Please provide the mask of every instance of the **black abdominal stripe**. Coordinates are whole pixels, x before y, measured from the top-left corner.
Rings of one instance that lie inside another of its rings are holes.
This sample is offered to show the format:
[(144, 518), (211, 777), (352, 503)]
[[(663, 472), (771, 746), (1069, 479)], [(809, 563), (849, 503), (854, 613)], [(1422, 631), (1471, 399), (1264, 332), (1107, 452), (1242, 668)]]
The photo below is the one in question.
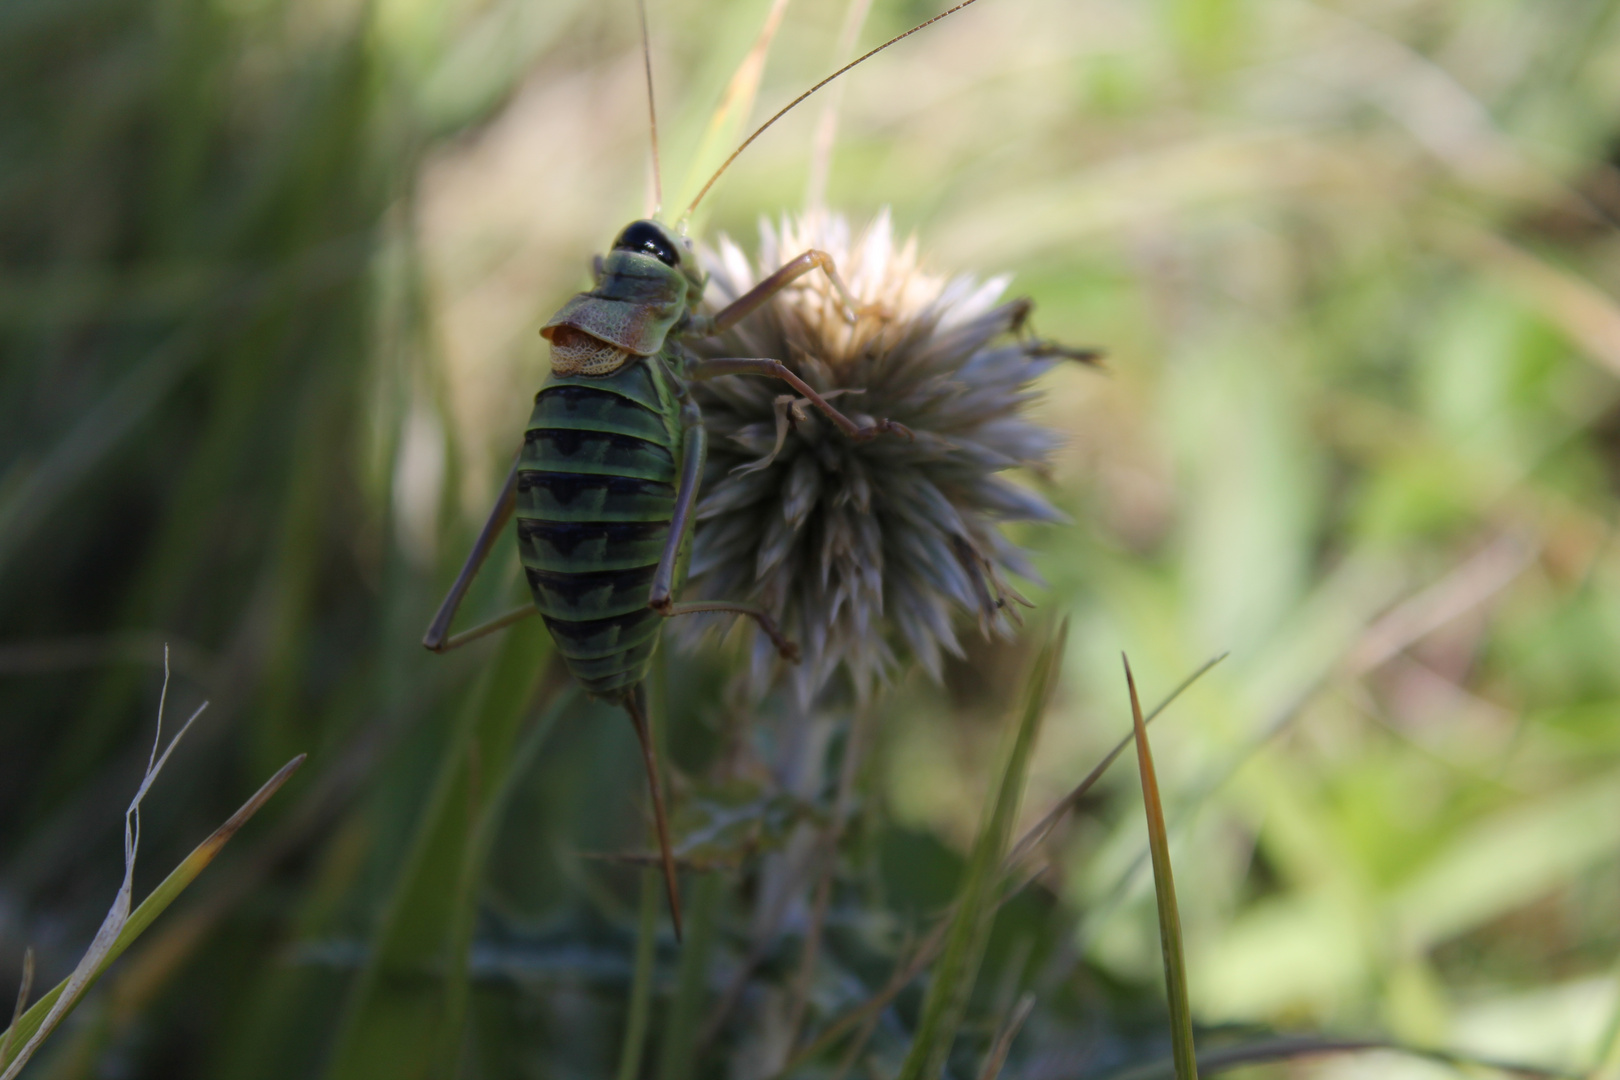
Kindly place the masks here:
[(679, 438), (672, 398), (654, 362), (632, 362), (609, 377), (553, 379), (537, 396), (519, 463), (516, 516), (520, 556), (534, 600), (571, 672), (590, 694), (617, 698), (644, 678), (663, 618), (647, 607), (651, 583), (670, 532), (678, 473)]

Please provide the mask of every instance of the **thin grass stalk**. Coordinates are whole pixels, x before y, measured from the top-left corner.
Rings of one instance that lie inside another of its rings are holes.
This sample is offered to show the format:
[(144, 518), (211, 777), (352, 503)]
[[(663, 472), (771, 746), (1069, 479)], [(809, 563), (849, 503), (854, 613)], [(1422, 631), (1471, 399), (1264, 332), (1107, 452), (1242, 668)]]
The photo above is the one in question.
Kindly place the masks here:
[(1033, 1010), (1037, 1000), (1033, 994), (1026, 993), (1020, 999), (1000, 1025), (980, 1072), (978, 1080), (998, 1080), (1013, 1041)]
[(875, 1010), (867, 1015), (839, 1060), (830, 1080), (844, 1080), (865, 1048), (875, 1030), (881, 1014)]
[(1159, 925), (1170, 1015), (1172, 1048), (1177, 1080), (1197, 1080), (1198, 1075), (1188, 994), (1183, 942), (1162, 805), (1142, 710), (1128, 659), (1123, 660), (1129, 692), (1153, 866)]

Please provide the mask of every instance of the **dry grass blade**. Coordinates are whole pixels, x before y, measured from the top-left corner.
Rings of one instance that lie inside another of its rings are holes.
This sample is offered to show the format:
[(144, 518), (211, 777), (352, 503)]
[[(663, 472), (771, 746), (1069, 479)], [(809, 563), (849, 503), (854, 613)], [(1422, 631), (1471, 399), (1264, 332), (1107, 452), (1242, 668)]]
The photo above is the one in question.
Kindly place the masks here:
[[(8, 1045), (15, 1034), (28, 1040), (2, 1074), (5, 1080), (15, 1077), (38, 1047), (103, 972), (126, 950), (218, 854), (225, 844), (301, 766), (306, 755), (299, 755), (281, 768), (219, 828), (193, 850), (132, 913), (128, 908), (128, 877), (102, 927), (75, 971), (28, 1009), (3, 1038)], [(167, 752), (154, 763), (159, 770), (167, 757)]]
[(162, 722), (170, 676), (167, 651), (165, 649), (165, 668), (153, 745), (142, 781), (126, 810), (124, 824), (124, 875), (116, 896), (89, 948), (67, 980), (36, 1029), (0, 1078), (12, 1080), (110, 961), (110, 954), (128, 922), (132, 906), (133, 875), (140, 839), (140, 805), (176, 746), (208, 705), (206, 701), (196, 709), (166, 746), (162, 742)]
[(979, 1080), (996, 1080), (1000, 1075), (1012, 1043), (1033, 1010), (1037, 999), (1033, 994), (1026, 993), (1018, 1002), (999, 1029), (979, 1075)]
[(704, 131), (687, 177), (687, 187), (694, 185), (733, 140), (753, 108), (771, 45), (784, 17), (789, 0), (774, 0), (759, 34), (732, 76)]
[(1170, 860), (1166, 826), (1142, 710), (1128, 659), (1123, 660), (1129, 692), (1154, 874), (1156, 898), (1170, 1012), (1173, 1055), (1177, 1080), (1196, 1080), (1197, 1074), (1181, 929)]

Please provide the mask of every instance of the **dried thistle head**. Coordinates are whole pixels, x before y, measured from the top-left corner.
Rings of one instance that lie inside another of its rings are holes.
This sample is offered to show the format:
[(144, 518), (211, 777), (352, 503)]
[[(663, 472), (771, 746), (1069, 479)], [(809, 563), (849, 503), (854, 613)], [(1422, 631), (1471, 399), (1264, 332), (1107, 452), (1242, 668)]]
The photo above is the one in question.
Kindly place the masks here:
[[(756, 264), (724, 237), (718, 253), (702, 251), (713, 306), (726, 304), (791, 257), (813, 247), (831, 253), (862, 310), (853, 326), (825, 274), (808, 274), (724, 337), (701, 343), (702, 355), (777, 358), (858, 422), (884, 417), (908, 426), (916, 439), (887, 436), (856, 444), (778, 382), (729, 376), (695, 386), (711, 441), (691, 572), (690, 595), (761, 604), (802, 648), (803, 663), (788, 670), (800, 700), (807, 702), (842, 670), (860, 695), (912, 658), (938, 677), (944, 652), (961, 655), (954, 625), (960, 613), (970, 613), (984, 634), (1006, 634), (1018, 620), (1014, 604), (1026, 604), (1006, 575), (1035, 576), (1022, 552), (1000, 533), (1002, 522), (1061, 518), (1043, 498), (1005, 476), (1009, 469), (1043, 464), (1057, 437), (1024, 417), (1033, 380), (1052, 364), (1051, 351), (1019, 335), (1028, 302), (997, 303), (1008, 281), (936, 276), (920, 266), (914, 238), (897, 247), (886, 211), (853, 239), (846, 219), (825, 213), (784, 219), (778, 230), (763, 222)], [(776, 671), (776, 652), (756, 633), (749, 676), (755, 690), (763, 691)]]

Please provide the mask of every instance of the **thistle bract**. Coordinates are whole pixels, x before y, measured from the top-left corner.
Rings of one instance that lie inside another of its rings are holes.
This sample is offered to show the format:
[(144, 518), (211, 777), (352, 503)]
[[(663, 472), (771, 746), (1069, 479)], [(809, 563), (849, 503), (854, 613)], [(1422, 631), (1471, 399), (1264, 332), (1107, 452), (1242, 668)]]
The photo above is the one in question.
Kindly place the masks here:
[[(703, 596), (762, 604), (803, 649), (803, 663), (788, 670), (797, 695), (806, 702), (842, 672), (859, 696), (912, 659), (938, 677), (944, 652), (960, 655), (955, 623), (970, 614), (983, 634), (1008, 633), (1023, 602), (1007, 576), (1034, 577), (1021, 551), (1000, 532), (1005, 521), (1054, 521), (1061, 517), (1041, 496), (1009, 479), (1008, 470), (1043, 465), (1057, 437), (1024, 417), (1034, 381), (1054, 360), (1033, 340), (1019, 334), (1028, 303), (999, 301), (1009, 279), (936, 276), (920, 266), (914, 238), (898, 246), (886, 211), (854, 238), (845, 218), (820, 213), (763, 224), (755, 262), (724, 237), (717, 252), (703, 251), (711, 307), (730, 302), (785, 260), (813, 247), (831, 253), (861, 307), (853, 325), (825, 274), (810, 274), (728, 334), (701, 346), (704, 355), (777, 358), (857, 421), (883, 416), (907, 425), (916, 436), (853, 443), (781, 386), (760, 379), (722, 378), (695, 387), (711, 439), (694, 553), (692, 590)], [(768, 641), (755, 637), (749, 680), (761, 692), (775, 676), (779, 663)]]

